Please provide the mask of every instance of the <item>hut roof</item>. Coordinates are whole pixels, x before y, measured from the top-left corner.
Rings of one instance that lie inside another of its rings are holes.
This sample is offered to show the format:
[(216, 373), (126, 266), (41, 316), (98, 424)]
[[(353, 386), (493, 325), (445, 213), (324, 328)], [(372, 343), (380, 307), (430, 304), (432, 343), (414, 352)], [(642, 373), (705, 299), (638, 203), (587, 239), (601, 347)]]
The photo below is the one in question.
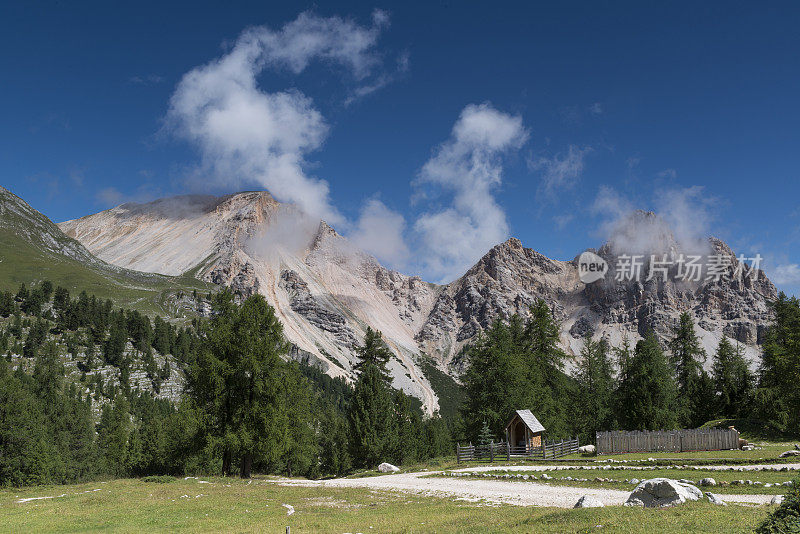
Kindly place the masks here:
[[(531, 411), (526, 409), (527, 410), (516, 410), (516, 416), (519, 416), (522, 421), (523, 421), (530, 431), (535, 433), (545, 431), (544, 427), (532, 413)], [(512, 418), (506, 426), (510, 425), (514, 418)]]

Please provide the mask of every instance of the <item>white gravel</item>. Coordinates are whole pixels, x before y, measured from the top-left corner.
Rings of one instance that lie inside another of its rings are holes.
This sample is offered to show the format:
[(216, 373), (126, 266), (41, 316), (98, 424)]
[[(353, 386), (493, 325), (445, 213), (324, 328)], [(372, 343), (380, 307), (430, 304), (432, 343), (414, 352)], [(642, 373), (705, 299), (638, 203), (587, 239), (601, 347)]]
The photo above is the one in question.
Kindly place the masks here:
[[(611, 489), (560, 486), (553, 483), (547, 484), (532, 482), (510, 481), (464, 477), (428, 477), (439, 472), (417, 472), (358, 478), (344, 478), (320, 481), (280, 479), (276, 482), (287, 485), (298, 485), (311, 487), (364, 488), (401, 491), (418, 494), (445, 497), (452, 497), (462, 500), (501, 504), (572, 508), (581, 496), (589, 495), (597, 499), (605, 505), (622, 505), (627, 499), (631, 492)], [(750, 494), (723, 494), (724, 501), (733, 503), (756, 504), (768, 504), (774, 495)], [(503, 470), (513, 471), (518, 470), (553, 471), (556, 467), (567, 468), (572, 466), (490, 466), (461, 469), (468, 472)]]
[(282, 484), (325, 487), (362, 487), (387, 490), (397, 490), (427, 495), (454, 497), (467, 500), (530, 506), (539, 506), (571, 508), (582, 495), (590, 495), (601, 501), (605, 505), (620, 505), (627, 499), (629, 492), (606, 489), (579, 488), (531, 483), (517, 483), (501, 481), (424, 477), (432, 473), (421, 472), (359, 478), (337, 479), (322, 481), (294, 480), (280, 480)]
[[(588, 468), (592, 470), (611, 470), (622, 469), (642, 471), (664, 469), (669, 469), (664, 466), (635, 466), (616, 463), (609, 464), (581, 465), (567, 465), (563, 464), (557, 465), (544, 465), (540, 464), (507, 466), (499, 465), (491, 465), (457, 469), (452, 471), (470, 472), (505, 471), (552, 471)], [(800, 463), (769, 464), (751, 465), (714, 465), (694, 466), (687, 463), (687, 469), (712, 470), (727, 470), (731, 469), (744, 471), (759, 470), (779, 470), (785, 467), (790, 470), (800, 470)]]

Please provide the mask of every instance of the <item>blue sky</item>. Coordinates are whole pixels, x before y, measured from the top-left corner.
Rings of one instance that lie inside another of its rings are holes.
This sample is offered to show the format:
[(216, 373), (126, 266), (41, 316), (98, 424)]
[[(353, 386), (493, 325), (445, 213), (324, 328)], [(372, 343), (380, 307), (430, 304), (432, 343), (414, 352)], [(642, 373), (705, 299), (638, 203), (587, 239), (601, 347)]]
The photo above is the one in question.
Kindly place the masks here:
[[(799, 182), (800, 7), (792, 3), (647, 3), (643, 2), (509, 3), (272, 3), (262, 2), (111, 5), (87, 2), (76, 8), (62, 2), (0, 7), (0, 168), (3, 184), (56, 221), (82, 216), (121, 203), (189, 192), (224, 193), (279, 184), (284, 199), (296, 201), (310, 191), (321, 199), (308, 209), (337, 221), (336, 227), (392, 265), (439, 281), (452, 277), (499, 238), (516, 235), (525, 245), (557, 259), (569, 259), (604, 240), (610, 224), (629, 207), (659, 211), (690, 233), (711, 233), (727, 241), (737, 253), (764, 255), (764, 267), (780, 288), (795, 294), (800, 288), (800, 237)], [(196, 98), (219, 86), (219, 68), (194, 86), (180, 83), (185, 75), (235, 53), (247, 28), (257, 37), (259, 58), (248, 72), (255, 84), (239, 96), (257, 109), (288, 110), (300, 125), (277, 122), (264, 131), (258, 114), (243, 113), (240, 127), (209, 130), (207, 110)], [(317, 48), (287, 49), (296, 42), (294, 32), (317, 38)]]

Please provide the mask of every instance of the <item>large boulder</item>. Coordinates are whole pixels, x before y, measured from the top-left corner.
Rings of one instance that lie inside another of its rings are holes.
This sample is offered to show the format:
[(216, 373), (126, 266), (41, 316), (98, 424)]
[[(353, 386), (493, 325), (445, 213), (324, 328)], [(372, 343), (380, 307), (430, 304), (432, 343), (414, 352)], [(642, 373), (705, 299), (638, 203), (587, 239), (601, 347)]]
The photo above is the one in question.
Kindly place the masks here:
[(604, 507), (604, 504), (594, 497), (589, 495), (585, 495), (580, 498), (574, 506), (574, 508), (587, 508)]
[(703, 498), (703, 494), (696, 486), (665, 478), (655, 478), (641, 482), (630, 495), (626, 503), (629, 505), (641, 505), (647, 507), (654, 507), (671, 506), (684, 503), (688, 501), (696, 501)]
[(385, 463), (381, 463), (378, 467), (378, 471), (384, 473), (394, 473), (400, 471), (398, 467), (393, 465), (389, 463), (383, 462)]
[(596, 449), (595, 445), (590, 444), (586, 445), (585, 445), (578, 448), (578, 452), (582, 454), (594, 454), (596, 453)]

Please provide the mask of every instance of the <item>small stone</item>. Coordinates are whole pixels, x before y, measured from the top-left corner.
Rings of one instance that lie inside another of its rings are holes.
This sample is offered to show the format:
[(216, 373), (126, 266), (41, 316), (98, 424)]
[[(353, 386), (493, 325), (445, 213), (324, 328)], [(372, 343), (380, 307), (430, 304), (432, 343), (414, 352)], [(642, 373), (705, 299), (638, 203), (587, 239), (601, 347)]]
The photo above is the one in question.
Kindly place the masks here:
[(574, 508), (589, 508), (604, 507), (604, 504), (594, 497), (589, 495), (585, 495), (580, 497), (576, 504), (575, 503)]
[(727, 506), (727, 503), (724, 501), (717, 495), (710, 492), (706, 492), (706, 494), (708, 501), (712, 504), (716, 505)]
[(699, 485), (702, 486), (716, 486), (717, 484), (714, 478), (704, 478), (699, 481)]

